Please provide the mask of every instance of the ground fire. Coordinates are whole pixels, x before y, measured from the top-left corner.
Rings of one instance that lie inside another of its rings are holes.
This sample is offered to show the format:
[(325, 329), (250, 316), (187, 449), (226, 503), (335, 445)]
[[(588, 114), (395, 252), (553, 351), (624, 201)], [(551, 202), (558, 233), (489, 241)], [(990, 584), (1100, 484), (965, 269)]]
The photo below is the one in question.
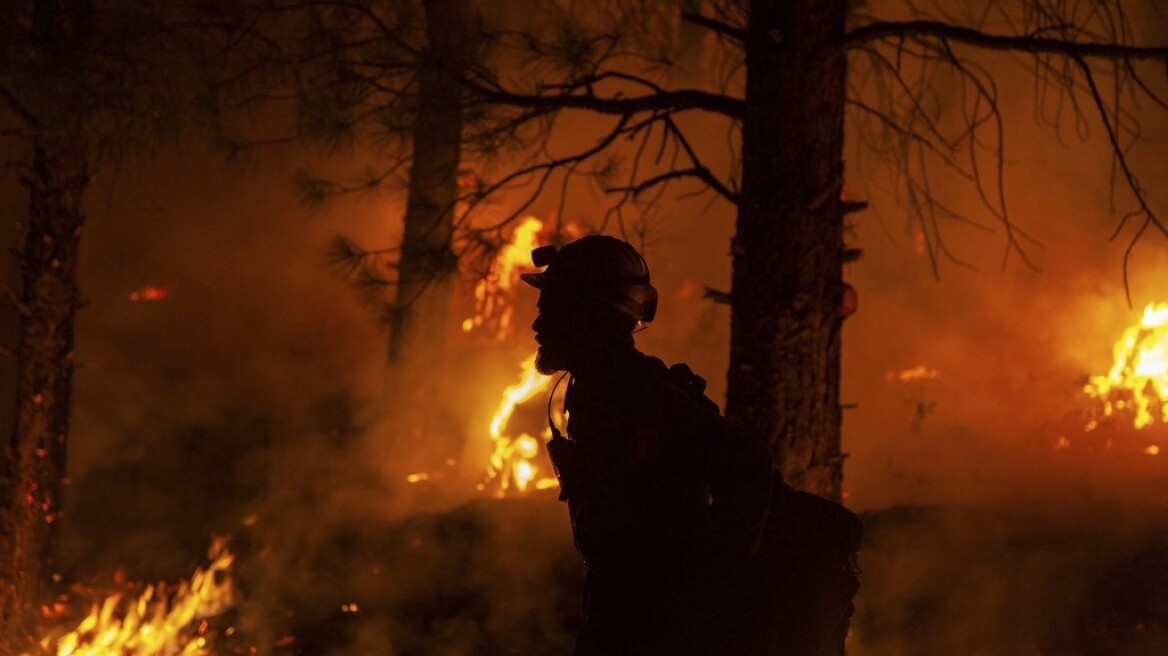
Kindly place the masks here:
[[(1127, 328), (1114, 347), (1114, 361), (1107, 375), (1092, 376), (1084, 389), (1087, 395), (1101, 404), (1101, 413), (1104, 418), (1114, 418), (1141, 430), (1154, 426), (1168, 424), (1168, 303), (1146, 305), (1140, 322)], [(1094, 430), (1100, 423), (1098, 419), (1090, 419), (1085, 430)], [(1159, 447), (1153, 445), (1144, 451), (1150, 455), (1159, 454)]]
[(183, 581), (176, 586), (147, 585), (136, 598), (120, 592), (109, 595), (102, 602), (94, 602), (88, 615), (73, 629), (63, 635), (53, 634), (42, 639), (41, 646), (45, 653), (54, 653), (58, 656), (146, 656), (164, 655), (201, 656), (211, 653), (208, 619), (220, 614), (233, 605), (234, 584), (230, 574), (235, 556), (227, 549), (225, 539), (216, 539), (208, 552), (210, 563), (207, 567), (197, 569), (189, 581)]

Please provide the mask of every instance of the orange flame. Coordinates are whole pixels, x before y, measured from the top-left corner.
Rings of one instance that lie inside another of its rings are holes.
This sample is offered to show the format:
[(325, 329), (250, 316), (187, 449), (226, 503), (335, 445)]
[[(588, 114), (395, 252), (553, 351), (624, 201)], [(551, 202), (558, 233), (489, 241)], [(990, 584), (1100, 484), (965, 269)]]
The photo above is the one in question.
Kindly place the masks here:
[[(201, 622), (192, 629), (194, 621), (218, 615), (233, 604), (234, 585), (229, 573), (235, 557), (226, 549), (226, 540), (216, 538), (209, 551), (210, 565), (205, 569), (197, 569), (190, 581), (183, 581), (172, 594), (168, 594), (163, 586), (147, 586), (137, 599), (123, 606), (121, 593), (110, 595), (100, 604), (95, 603), (91, 611), (77, 627), (55, 641), (57, 656), (146, 656), (177, 654), (184, 656), (201, 656), (211, 653), (206, 636), (207, 622)], [(53, 639), (46, 638), (40, 642), (46, 653), (52, 649)]]
[[(530, 400), (546, 390), (551, 379), (538, 373), (535, 367), (536, 354), (533, 354), (520, 364), (522, 372), (520, 382), (505, 388), (502, 399), (490, 423), (489, 433), (494, 443), (494, 450), (488, 462), (488, 482), (497, 482), (500, 495), (504, 495), (512, 488), (524, 493), (534, 481), (536, 489), (547, 489), (558, 484), (554, 477), (542, 476), (543, 472), (535, 461), (542, 441), (524, 432), (515, 437), (505, 434), (508, 422), (517, 406)], [(545, 433), (541, 439), (545, 441), (551, 437)], [(479, 488), (486, 489), (486, 483)]]
[(1157, 423), (1168, 423), (1168, 303), (1147, 305), (1139, 323), (1126, 329), (1114, 347), (1114, 362), (1107, 376), (1092, 376), (1084, 389), (1089, 396), (1102, 402), (1104, 416), (1112, 416), (1119, 413), (1132, 415), (1133, 427), (1142, 429)]
[(494, 336), (498, 339), (504, 338), (510, 329), (513, 312), (511, 300), (522, 269), (531, 269), (531, 251), (539, 246), (539, 236), (544, 224), (537, 218), (528, 216), (524, 219), (513, 232), (511, 240), (498, 251), (488, 274), (478, 281), (474, 290), (475, 302), (475, 314), (462, 322), (462, 331), (467, 332), (486, 326), (494, 329)]

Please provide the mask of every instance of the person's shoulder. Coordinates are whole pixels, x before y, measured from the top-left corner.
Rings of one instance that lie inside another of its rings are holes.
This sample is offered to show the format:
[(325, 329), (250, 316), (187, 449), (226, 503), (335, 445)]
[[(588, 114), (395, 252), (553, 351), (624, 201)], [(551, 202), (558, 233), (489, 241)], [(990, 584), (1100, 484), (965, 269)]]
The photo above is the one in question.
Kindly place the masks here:
[(716, 403), (705, 395), (706, 383), (705, 379), (693, 372), (689, 366), (683, 363), (668, 365), (661, 359), (640, 353), (639, 372), (639, 383), (646, 386), (646, 391), (651, 390), (674, 410), (688, 416), (694, 413), (708, 417), (720, 417), (720, 411)]
[(678, 363), (668, 367), (668, 375), (669, 383), (677, 389), (689, 402), (702, 411), (721, 417), (720, 409), (717, 404), (705, 394), (707, 383), (705, 379), (696, 373), (685, 363)]

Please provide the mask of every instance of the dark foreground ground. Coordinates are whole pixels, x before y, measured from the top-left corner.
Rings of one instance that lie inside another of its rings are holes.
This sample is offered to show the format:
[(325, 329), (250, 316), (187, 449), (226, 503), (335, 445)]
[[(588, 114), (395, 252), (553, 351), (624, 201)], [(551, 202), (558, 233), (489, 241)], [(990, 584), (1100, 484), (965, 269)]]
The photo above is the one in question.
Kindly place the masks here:
[[(849, 654), (923, 656), (957, 654), (1135, 656), (1168, 655), (1168, 514), (1136, 505), (1069, 499), (1060, 507), (902, 507), (864, 514), (868, 542), (862, 555), (863, 581)], [(304, 563), (300, 578), (318, 571), (323, 577), (312, 593), (252, 600), (252, 611), (270, 612), (276, 603), (288, 609), (272, 631), (294, 637), (278, 654), (568, 654), (579, 604), (581, 572), (570, 543), (562, 506), (549, 499), (475, 501), (448, 511), (418, 516), (375, 530), (364, 527), (336, 533), (332, 545)], [(334, 574), (338, 571), (357, 572), (339, 585)]]
[(865, 571), (851, 654), (939, 655), (943, 654), (1145, 656), (1168, 654), (1168, 514), (1140, 506), (1067, 498), (1060, 507), (963, 507), (899, 508), (864, 515), (869, 538), (862, 559)]
[[(221, 653), (247, 653), (251, 644), (261, 645), (260, 653), (335, 656), (568, 655), (578, 616), (583, 572), (571, 544), (564, 506), (550, 497), (508, 500), (477, 500), (444, 510), (416, 514), (394, 521), (353, 521), (321, 516), (300, 518), (278, 529), (236, 535), (240, 604), (218, 623), (236, 626), (235, 636), (221, 641)], [(1044, 656), (1162, 656), (1168, 653), (1168, 512), (1163, 499), (1151, 498), (1143, 503), (1059, 497), (1041, 504), (899, 507), (862, 514), (867, 534), (861, 558), (862, 582), (849, 656), (1039, 655)], [(136, 573), (131, 556), (126, 567), (129, 578), (188, 576), (190, 563), (174, 573)]]

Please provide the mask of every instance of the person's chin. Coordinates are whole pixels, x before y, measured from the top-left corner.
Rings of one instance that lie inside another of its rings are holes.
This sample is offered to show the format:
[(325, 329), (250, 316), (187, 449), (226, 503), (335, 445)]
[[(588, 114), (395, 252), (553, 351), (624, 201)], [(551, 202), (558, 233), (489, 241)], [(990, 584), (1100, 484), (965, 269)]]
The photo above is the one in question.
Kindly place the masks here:
[(538, 350), (535, 365), (538, 372), (545, 375), (550, 375), (567, 368), (554, 349), (550, 349), (546, 346), (540, 346)]

